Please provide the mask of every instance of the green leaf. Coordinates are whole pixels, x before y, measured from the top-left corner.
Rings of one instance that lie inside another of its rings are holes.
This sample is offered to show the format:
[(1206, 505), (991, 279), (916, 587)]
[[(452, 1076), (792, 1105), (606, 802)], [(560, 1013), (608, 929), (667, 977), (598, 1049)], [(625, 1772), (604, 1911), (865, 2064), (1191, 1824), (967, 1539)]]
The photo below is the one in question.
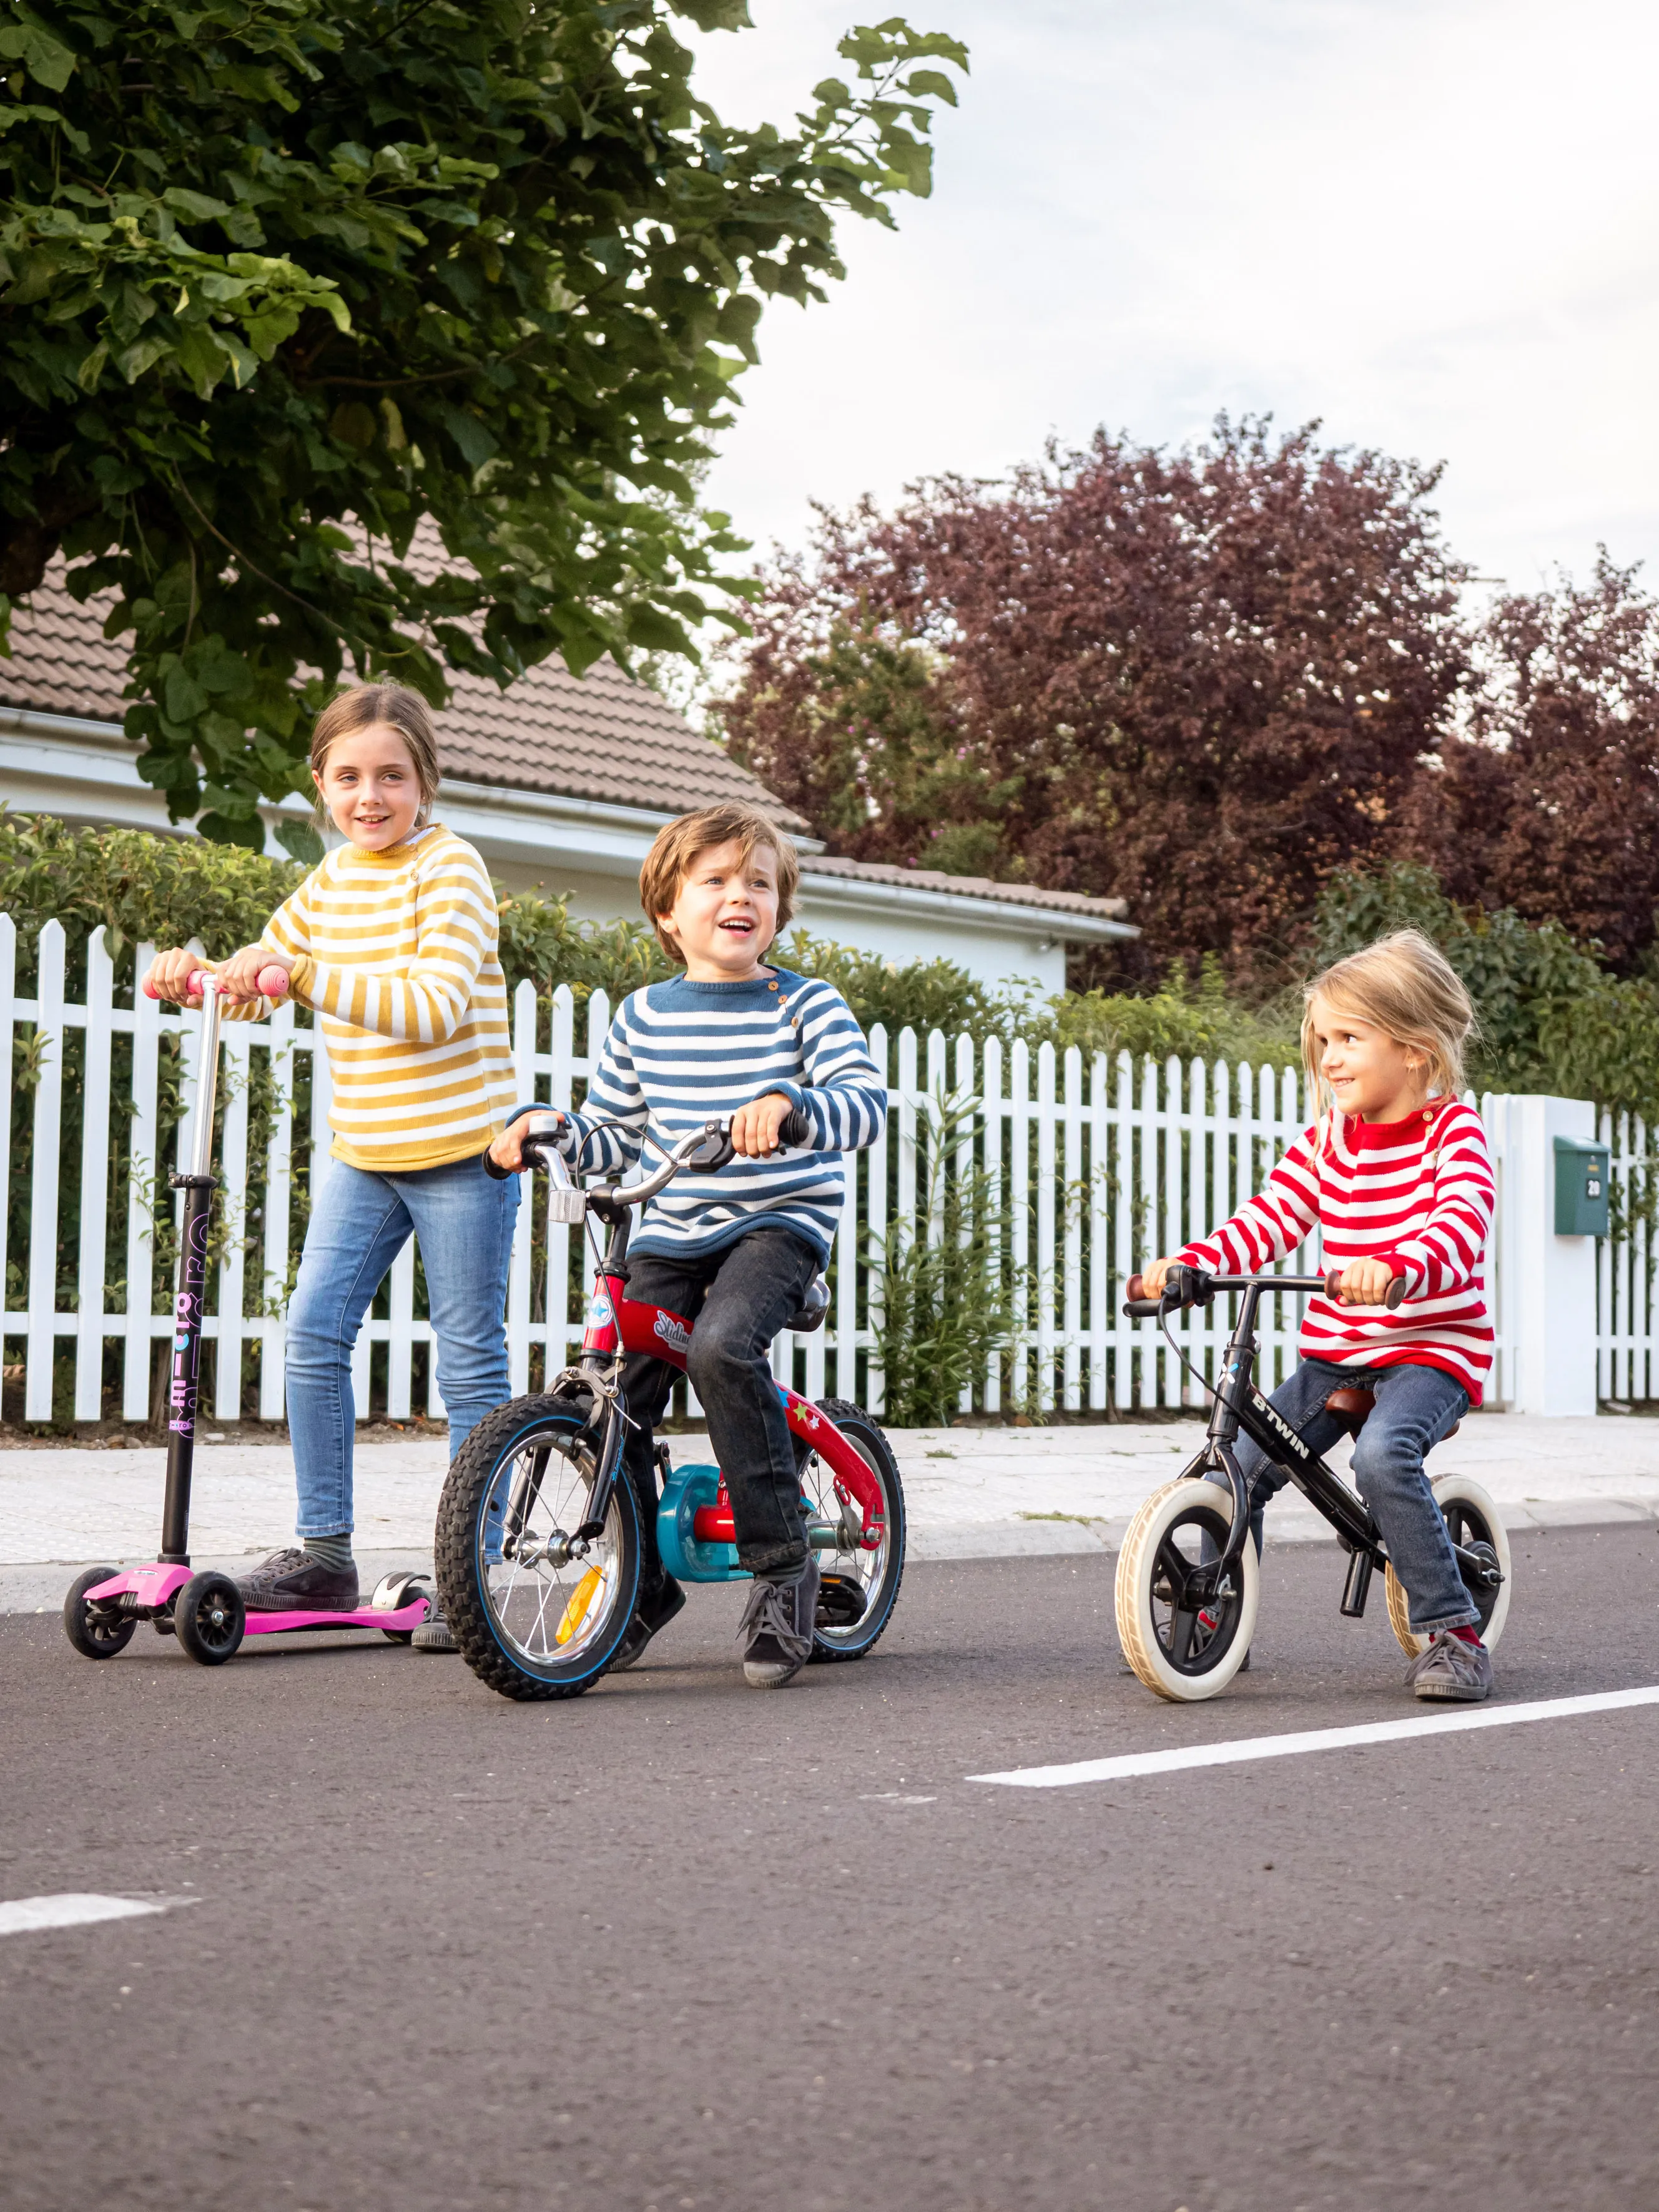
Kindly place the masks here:
[(325, 855), (323, 840), (316, 829), (311, 823), (283, 820), (276, 825), (275, 833), (278, 842), (296, 860), (313, 867), (320, 864)]
[(77, 61), (74, 52), (37, 23), (27, 21), (0, 29), (0, 56), (21, 60), (27, 74), (52, 91), (61, 92), (67, 87)]

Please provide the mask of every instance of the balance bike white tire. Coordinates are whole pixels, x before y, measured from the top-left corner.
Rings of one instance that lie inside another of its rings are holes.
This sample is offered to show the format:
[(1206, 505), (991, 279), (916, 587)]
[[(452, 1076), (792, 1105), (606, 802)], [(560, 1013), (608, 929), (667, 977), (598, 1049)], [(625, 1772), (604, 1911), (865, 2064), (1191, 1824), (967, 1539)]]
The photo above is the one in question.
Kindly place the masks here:
[[(1470, 1600), (1481, 1613), (1480, 1632), (1488, 1650), (1496, 1646), (1506, 1621), (1510, 1600), (1512, 1566), (1508, 1536), (1497, 1506), (1483, 1486), (1465, 1474), (1448, 1474), (1431, 1482), (1432, 1492), (1455, 1541), (1469, 1548), (1490, 1547), (1504, 1579), (1494, 1601), (1488, 1593), (1470, 1592)], [(1389, 1622), (1403, 1650), (1412, 1658), (1427, 1650), (1429, 1638), (1411, 1629), (1407, 1594), (1390, 1564), (1386, 1573), (1386, 1596)]]
[[(1118, 1558), (1115, 1584), (1116, 1625), (1123, 1655), (1144, 1686), (1171, 1702), (1196, 1702), (1212, 1698), (1227, 1686), (1244, 1662), (1254, 1634), (1260, 1591), (1259, 1565), (1253, 1540), (1249, 1537), (1229, 1579), (1234, 1586), (1231, 1595), (1185, 1618), (1194, 1626), (1182, 1628), (1182, 1610), (1175, 1601), (1180, 1572), (1197, 1563), (1204, 1538), (1219, 1551), (1231, 1531), (1233, 1504), (1231, 1488), (1191, 1477), (1177, 1477), (1145, 1500), (1131, 1523)], [(1216, 1617), (1213, 1628), (1201, 1626), (1211, 1613)]]

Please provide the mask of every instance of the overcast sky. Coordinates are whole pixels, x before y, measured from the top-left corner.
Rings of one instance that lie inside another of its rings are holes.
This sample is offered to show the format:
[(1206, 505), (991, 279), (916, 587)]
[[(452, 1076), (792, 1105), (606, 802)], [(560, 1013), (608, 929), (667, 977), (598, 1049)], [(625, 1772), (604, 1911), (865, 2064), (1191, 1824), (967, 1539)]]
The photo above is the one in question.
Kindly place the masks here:
[[(960, 109), (940, 120), (933, 200), (899, 200), (897, 235), (848, 219), (840, 234), (849, 275), (825, 307), (771, 307), (710, 493), (759, 544), (805, 542), (813, 497), (843, 505), (867, 489), (890, 502), (908, 478), (940, 471), (994, 476), (1057, 436), (1081, 443), (1100, 422), (1154, 443), (1199, 434), (1218, 410), (1270, 410), (1285, 427), (1318, 415), (1330, 438), (1448, 464), (1440, 502), (1455, 546), (1488, 574), (1529, 587), (1559, 562), (1583, 573), (1603, 538), (1616, 559), (1659, 561), (1656, 354), (1659, 349), (1659, 9), (1617, 0), (904, 0), (910, 21), (965, 39), (974, 64)], [(700, 88), (729, 121), (785, 120), (834, 63), (835, 40), (853, 20), (880, 20), (846, 0), (750, 0), (756, 29), (701, 40)]]

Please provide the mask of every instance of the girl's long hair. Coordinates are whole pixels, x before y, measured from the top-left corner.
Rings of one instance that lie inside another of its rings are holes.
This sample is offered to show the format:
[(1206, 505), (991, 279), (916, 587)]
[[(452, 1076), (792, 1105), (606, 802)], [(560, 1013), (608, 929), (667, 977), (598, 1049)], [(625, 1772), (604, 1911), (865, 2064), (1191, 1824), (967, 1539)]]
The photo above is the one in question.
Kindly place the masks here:
[(1478, 1034), (1478, 1019), (1466, 988), (1442, 953), (1420, 931), (1407, 928), (1392, 933), (1328, 966), (1305, 986), (1300, 1048), (1312, 1097), (1318, 1102), (1322, 1126), (1333, 1104), (1323, 1079), (1312, 1015), (1313, 1000), (1320, 995), (1333, 1012), (1360, 1019), (1425, 1056), (1428, 1096), (1456, 1095), (1464, 1086), (1464, 1052)]

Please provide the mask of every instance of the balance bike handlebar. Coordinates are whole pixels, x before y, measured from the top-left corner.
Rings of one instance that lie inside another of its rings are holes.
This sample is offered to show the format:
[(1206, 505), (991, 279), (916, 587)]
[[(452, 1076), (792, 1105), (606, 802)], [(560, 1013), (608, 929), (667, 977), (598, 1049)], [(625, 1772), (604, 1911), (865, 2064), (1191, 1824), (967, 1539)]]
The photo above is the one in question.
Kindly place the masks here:
[[(1341, 1270), (1330, 1270), (1322, 1276), (1212, 1276), (1195, 1268), (1183, 1267), (1172, 1270), (1160, 1298), (1146, 1296), (1142, 1274), (1132, 1274), (1126, 1285), (1125, 1316), (1153, 1319), (1190, 1305), (1207, 1304), (1216, 1291), (1236, 1292), (1255, 1285), (1268, 1291), (1319, 1293), (1335, 1302), (1340, 1299)], [(1406, 1300), (1406, 1280), (1397, 1276), (1390, 1284), (1382, 1303), (1387, 1310), (1396, 1310)]]

